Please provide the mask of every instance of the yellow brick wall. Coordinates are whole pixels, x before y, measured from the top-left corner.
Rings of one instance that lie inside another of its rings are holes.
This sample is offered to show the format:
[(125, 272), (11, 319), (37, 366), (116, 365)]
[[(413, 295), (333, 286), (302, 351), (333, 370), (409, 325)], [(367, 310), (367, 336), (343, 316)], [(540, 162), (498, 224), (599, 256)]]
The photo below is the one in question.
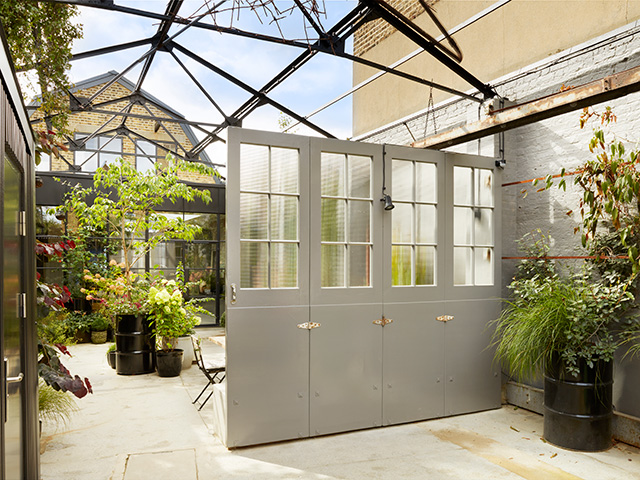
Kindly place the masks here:
[[(160, 142), (169, 142), (174, 144), (178, 154), (183, 155), (193, 147), (182, 128), (181, 124), (173, 122), (164, 122), (157, 132), (154, 132), (156, 121), (142, 118), (129, 117), (126, 122), (129, 129), (140, 134), (146, 138)], [(79, 133), (90, 134), (105, 123), (100, 132), (105, 132), (116, 128), (121, 124), (123, 117), (88, 111), (84, 112), (75, 112), (70, 115), (68, 128), (75, 134)], [(131, 91), (120, 84), (116, 82), (94, 99), (92, 103), (96, 105), (104, 101), (115, 100), (130, 95)], [(130, 112), (135, 114), (146, 115), (155, 115), (159, 117), (169, 117), (166, 113), (147, 102), (145, 108), (140, 105), (134, 105)], [(121, 136), (124, 158), (133, 164), (135, 160), (135, 144), (127, 137)], [(210, 178), (190, 173), (183, 173), (180, 177), (184, 180), (203, 183), (213, 183)], [(101, 89), (105, 84), (103, 84), (75, 92), (75, 97), (89, 98)], [(128, 99), (111, 104), (97, 107), (97, 109), (119, 112), (128, 104)], [(65, 161), (59, 158), (51, 158), (51, 171), (69, 170), (69, 167)], [(74, 164), (74, 152), (62, 152), (64, 157), (69, 163)], [(164, 156), (167, 152), (158, 147), (158, 155)], [(33, 118), (38, 118), (40, 114), (34, 114)], [(171, 137), (172, 136), (177, 140), (178, 146)], [(134, 139), (138, 137), (131, 135)]]
[[(377, 19), (368, 22), (355, 32), (354, 37), (354, 55), (361, 56), (397, 30), (382, 19)], [(424, 13), (424, 7), (416, 0), (387, 0), (387, 3), (411, 20)], [(439, 0), (427, 0), (427, 4), (432, 5)]]

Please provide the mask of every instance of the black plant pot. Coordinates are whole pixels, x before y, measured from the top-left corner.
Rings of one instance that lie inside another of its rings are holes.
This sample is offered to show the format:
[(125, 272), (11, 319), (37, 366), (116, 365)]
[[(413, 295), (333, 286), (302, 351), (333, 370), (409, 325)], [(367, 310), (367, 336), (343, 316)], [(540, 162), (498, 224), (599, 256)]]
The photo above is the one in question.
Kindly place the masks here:
[(116, 351), (110, 351), (108, 352), (107, 353), (107, 360), (109, 365), (112, 369), (116, 369)]
[(116, 373), (124, 375), (131, 375), (151, 373), (155, 370), (155, 336), (152, 335), (150, 325), (146, 315), (120, 315), (117, 317), (116, 344), (117, 349), (116, 362)]
[(612, 419), (613, 415), (612, 402), (613, 362), (598, 362), (590, 368), (584, 360), (578, 360), (579, 375), (568, 374), (558, 356), (547, 366), (544, 383), (544, 439), (550, 443), (568, 449), (591, 452), (606, 450), (612, 446)]
[(177, 349), (167, 351), (156, 351), (156, 366), (159, 377), (175, 377), (181, 374), (180, 373), (182, 368), (182, 362), (183, 350)]
[(153, 372), (155, 368), (154, 357), (154, 352), (148, 351), (135, 351), (133, 352), (116, 352), (116, 373), (120, 375), (135, 375), (149, 373)]

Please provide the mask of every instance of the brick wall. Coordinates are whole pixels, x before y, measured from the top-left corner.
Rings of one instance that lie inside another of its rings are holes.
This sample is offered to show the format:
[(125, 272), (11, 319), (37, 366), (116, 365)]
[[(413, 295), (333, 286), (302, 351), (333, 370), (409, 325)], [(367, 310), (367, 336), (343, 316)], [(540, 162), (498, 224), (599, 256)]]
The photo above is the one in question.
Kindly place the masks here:
[[(150, 140), (175, 143), (173, 136), (178, 142), (177, 153), (183, 155), (193, 146), (179, 123), (171, 122), (164, 122), (162, 127), (155, 133), (154, 129), (156, 124), (155, 120), (129, 117), (125, 123), (131, 130), (139, 133)], [(106, 131), (116, 128), (121, 124), (123, 117), (87, 111), (70, 114), (68, 127), (73, 133), (91, 134), (99, 127), (105, 124), (101, 131)], [(133, 92), (116, 82), (98, 96), (92, 103), (95, 104), (128, 96)], [(147, 102), (144, 106), (135, 104), (131, 110), (132, 114), (147, 115), (155, 115), (159, 117), (169, 117), (166, 113)], [(131, 139), (122, 136), (123, 158), (133, 164), (135, 163), (135, 145)], [(189, 181), (205, 183), (213, 183), (210, 178), (191, 173), (182, 173), (181, 178)], [(89, 98), (101, 89), (105, 84), (101, 84), (73, 93), (78, 97)], [(51, 171), (69, 170), (69, 166), (62, 158), (51, 158)], [(128, 104), (128, 100), (101, 106), (98, 109), (119, 112)], [(74, 152), (69, 151), (61, 153), (69, 163), (74, 164)], [(158, 148), (158, 155), (164, 157), (169, 152)], [(132, 135), (132, 139), (138, 138)]]
[[(385, 21), (381, 19), (376, 19), (368, 22), (355, 32), (354, 37), (354, 55), (361, 56), (383, 40), (392, 34), (397, 31)], [(386, 0), (388, 4), (393, 7), (405, 16), (412, 20), (424, 13), (424, 9), (418, 1), (414, 0)], [(439, 0), (428, 0), (427, 3), (431, 5), (435, 4)]]

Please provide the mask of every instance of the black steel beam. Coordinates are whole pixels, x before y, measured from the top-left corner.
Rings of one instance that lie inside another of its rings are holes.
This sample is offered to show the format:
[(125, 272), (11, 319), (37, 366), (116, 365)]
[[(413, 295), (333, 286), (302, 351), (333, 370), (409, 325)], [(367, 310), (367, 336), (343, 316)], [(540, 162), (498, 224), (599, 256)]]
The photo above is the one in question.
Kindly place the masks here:
[(262, 101), (271, 105), (319, 133), (329, 138), (335, 138), (334, 136), (320, 127), (302, 117), (282, 104), (270, 98), (265, 94), (256, 90), (252, 87), (225, 71), (209, 62), (193, 52), (179, 44), (171, 40), (171, 47), (176, 49), (209, 69), (215, 73), (241, 88)]
[(390, 5), (383, 0), (360, 0), (369, 6), (391, 25), (418, 45), (461, 78), (470, 84), (485, 96), (485, 98), (492, 98), (498, 94), (488, 85), (483, 83), (454, 60), (444, 53), (424, 36), (419, 28), (412, 22)]
[(70, 61), (80, 60), (82, 59), (100, 55), (112, 53), (123, 50), (143, 46), (148, 44), (152, 41), (151, 37), (146, 39), (143, 39), (112, 46), (100, 48), (89, 51), (79, 53), (71, 55)]

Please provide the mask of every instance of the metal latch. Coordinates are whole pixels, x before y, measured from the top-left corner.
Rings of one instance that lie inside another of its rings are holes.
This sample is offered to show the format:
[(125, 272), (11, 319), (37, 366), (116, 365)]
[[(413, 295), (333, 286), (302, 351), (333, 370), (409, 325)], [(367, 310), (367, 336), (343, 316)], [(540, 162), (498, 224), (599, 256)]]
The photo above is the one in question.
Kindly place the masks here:
[(454, 320), (454, 316), (450, 315), (444, 315), (436, 317), (436, 320), (441, 322), (445, 322), (445, 323), (449, 321)]
[(373, 324), (378, 325), (380, 325), (384, 327), (386, 325), (393, 322), (393, 319), (387, 318), (384, 316), (382, 316), (382, 318), (373, 321)]
[(231, 294), (230, 304), (236, 304), (237, 300), (237, 288), (236, 284), (232, 283), (230, 286)]
[(307, 322), (296, 325), (298, 326), (296, 327), (300, 329), (305, 329), (309, 330), (317, 328), (318, 328), (322, 325), (320, 323), (310, 322)]

